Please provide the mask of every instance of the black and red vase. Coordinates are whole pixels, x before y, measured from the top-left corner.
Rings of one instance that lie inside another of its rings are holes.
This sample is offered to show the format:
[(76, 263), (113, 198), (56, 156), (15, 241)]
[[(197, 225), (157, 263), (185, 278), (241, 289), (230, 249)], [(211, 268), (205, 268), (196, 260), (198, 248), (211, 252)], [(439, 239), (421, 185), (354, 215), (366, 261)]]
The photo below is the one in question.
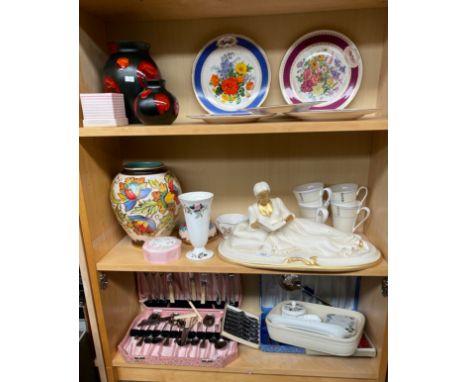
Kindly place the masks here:
[(104, 92), (120, 93), (124, 94), (126, 113), (130, 123), (140, 123), (133, 111), (132, 105), (137, 96), (146, 86), (147, 80), (157, 80), (161, 79), (161, 74), (156, 64), (152, 59), (149, 53), (150, 44), (145, 42), (125, 41), (117, 41), (109, 44), (110, 52), (110, 56), (103, 69), (103, 82)]
[(138, 119), (145, 125), (165, 125), (172, 124), (177, 117), (179, 109), (178, 102), (176, 98), (171, 93), (165, 89), (165, 80), (147, 80), (147, 86), (137, 97), (134, 101), (133, 110)]

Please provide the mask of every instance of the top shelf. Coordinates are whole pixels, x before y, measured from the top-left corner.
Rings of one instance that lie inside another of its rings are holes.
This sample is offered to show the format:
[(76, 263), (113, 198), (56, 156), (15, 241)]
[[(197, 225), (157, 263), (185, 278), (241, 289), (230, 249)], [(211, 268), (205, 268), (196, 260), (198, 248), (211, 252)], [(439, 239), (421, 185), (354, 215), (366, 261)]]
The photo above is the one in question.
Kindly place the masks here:
[(344, 132), (367, 131), (386, 131), (388, 128), (388, 121), (385, 117), (384, 118), (366, 119), (346, 121), (325, 121), (321, 122), (287, 121), (263, 122), (235, 124), (210, 124), (202, 123), (176, 124), (165, 126), (132, 125), (120, 127), (88, 127), (79, 129), (79, 137), (110, 137), (133, 136), (174, 136), (197, 135), (222, 135), (255, 134), (295, 133), (314, 132)]
[(138, 1), (132, 0), (80, 0), (80, 9), (92, 14), (107, 18), (125, 18), (125, 20), (139, 21), (160, 20), (195, 19), (244, 16), (261, 15), (289, 14), (322, 11), (387, 7), (387, 0), (274, 0), (264, 1), (238, 0), (234, 2), (227, 0), (142, 0)]

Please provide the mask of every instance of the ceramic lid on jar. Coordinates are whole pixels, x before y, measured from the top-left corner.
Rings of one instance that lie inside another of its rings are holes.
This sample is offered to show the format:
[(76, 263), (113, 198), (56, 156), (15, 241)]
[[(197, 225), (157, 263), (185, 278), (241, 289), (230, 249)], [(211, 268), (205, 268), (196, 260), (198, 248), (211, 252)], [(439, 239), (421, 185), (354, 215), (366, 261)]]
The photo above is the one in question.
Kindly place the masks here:
[(167, 169), (163, 162), (159, 161), (142, 161), (140, 162), (130, 162), (124, 163), (122, 173), (132, 175), (138, 175), (151, 174), (165, 172)]
[(181, 240), (171, 236), (162, 236), (155, 238), (148, 241), (143, 245), (143, 250), (148, 253), (152, 255), (166, 255), (167, 253), (177, 249), (181, 247)]

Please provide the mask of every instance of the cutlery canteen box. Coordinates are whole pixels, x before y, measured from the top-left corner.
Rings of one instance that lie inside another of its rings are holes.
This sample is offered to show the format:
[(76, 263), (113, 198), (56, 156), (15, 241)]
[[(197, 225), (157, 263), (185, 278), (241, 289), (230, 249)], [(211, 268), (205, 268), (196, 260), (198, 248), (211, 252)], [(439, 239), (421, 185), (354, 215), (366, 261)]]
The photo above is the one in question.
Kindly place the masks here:
[[(125, 335), (118, 346), (118, 350), (125, 360), (130, 363), (138, 363), (200, 367), (223, 367), (238, 357), (238, 343), (228, 340), (224, 347), (218, 349), (216, 341), (220, 340), (225, 306), (229, 303), (234, 306), (239, 306), (241, 299), (241, 281), (239, 275), (226, 274), (162, 273), (141, 272), (136, 274), (139, 300), (141, 304), (141, 312), (134, 318)], [(188, 302), (190, 300), (203, 318), (207, 315), (214, 316), (214, 323), (209, 327), (200, 322), (196, 322), (187, 332), (188, 341), (183, 346), (177, 343), (182, 337), (184, 329), (175, 325), (171, 325), (167, 318), (173, 315), (184, 315), (194, 313)], [(152, 314), (159, 316), (162, 320), (151, 323)], [(196, 345), (191, 342), (196, 337), (200, 340)]]

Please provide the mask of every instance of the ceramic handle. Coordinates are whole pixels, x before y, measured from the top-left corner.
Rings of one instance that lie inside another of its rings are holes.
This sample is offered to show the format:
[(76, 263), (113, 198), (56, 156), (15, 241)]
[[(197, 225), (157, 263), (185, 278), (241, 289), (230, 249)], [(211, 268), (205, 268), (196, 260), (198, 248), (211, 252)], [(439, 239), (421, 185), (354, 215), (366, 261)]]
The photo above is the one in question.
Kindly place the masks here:
[(359, 216), (362, 211), (366, 212), (362, 220), (356, 225), (354, 227), (352, 232), (356, 232), (354, 231), (360, 226), (369, 218), (370, 214), (370, 209), (367, 207), (361, 207), (358, 211), (357, 215)]
[(325, 222), (328, 218), (329, 214), (328, 209), (321, 207), (317, 209), (316, 216), (316, 222), (319, 223), (325, 223)]
[[(356, 192), (356, 199), (360, 201), (363, 204), (366, 199), (368, 195), (368, 188), (364, 186), (360, 186)], [(363, 198), (360, 200), (359, 200), (358, 196), (360, 192), (360, 191), (365, 190)]]
[[(323, 188), (321, 193), (321, 197), (323, 197), (323, 194), (326, 193), (327, 193), (327, 198), (324, 202), (323, 200), (323, 206), (327, 208), (330, 203), (331, 197), (332, 196), (332, 192), (331, 188), (325, 187), (327, 188)], [(366, 195), (367, 197), (367, 194)]]

